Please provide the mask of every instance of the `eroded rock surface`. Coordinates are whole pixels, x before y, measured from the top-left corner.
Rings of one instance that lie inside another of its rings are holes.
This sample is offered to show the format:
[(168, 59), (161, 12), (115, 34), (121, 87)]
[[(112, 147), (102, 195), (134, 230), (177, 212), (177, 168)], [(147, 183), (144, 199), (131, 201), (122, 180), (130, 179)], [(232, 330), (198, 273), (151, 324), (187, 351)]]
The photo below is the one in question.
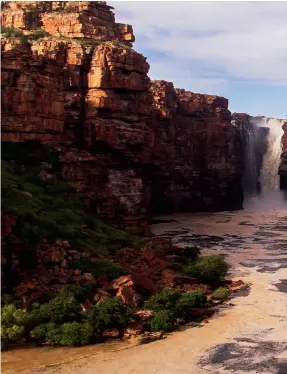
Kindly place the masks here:
[(228, 100), (218, 96), (196, 94), (182, 90), (175, 90), (171, 82), (159, 81), (150, 82), (148, 75), (149, 67), (146, 58), (131, 48), (134, 38), (132, 26), (116, 23), (112, 9), (104, 2), (5, 2), (2, 11), (2, 25), (10, 37), (4, 35), (2, 42), (2, 140), (16, 142), (34, 140), (53, 145), (60, 151), (63, 177), (74, 185), (85, 200), (86, 206), (100, 217), (114, 221), (122, 221), (132, 232), (147, 232), (147, 217), (152, 212), (236, 209), (242, 207), (240, 148), (228, 107)]

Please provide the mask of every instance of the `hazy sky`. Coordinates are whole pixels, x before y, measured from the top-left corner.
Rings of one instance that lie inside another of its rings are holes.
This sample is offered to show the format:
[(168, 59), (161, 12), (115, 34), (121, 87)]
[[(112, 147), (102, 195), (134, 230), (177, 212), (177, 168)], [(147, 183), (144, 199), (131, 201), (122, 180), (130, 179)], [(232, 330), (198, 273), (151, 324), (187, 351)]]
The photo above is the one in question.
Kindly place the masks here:
[(287, 2), (187, 2), (173, 1), (169, 2), (143, 1), (106, 1), (115, 8), (116, 22), (132, 24), (136, 38), (134, 46), (136, 50), (146, 56), (151, 67), (149, 75), (153, 79), (161, 79), (173, 82), (175, 87), (182, 88), (195, 92), (215, 94), (228, 97), (231, 112), (246, 112), (252, 115), (262, 115), (286, 118), (287, 112)]

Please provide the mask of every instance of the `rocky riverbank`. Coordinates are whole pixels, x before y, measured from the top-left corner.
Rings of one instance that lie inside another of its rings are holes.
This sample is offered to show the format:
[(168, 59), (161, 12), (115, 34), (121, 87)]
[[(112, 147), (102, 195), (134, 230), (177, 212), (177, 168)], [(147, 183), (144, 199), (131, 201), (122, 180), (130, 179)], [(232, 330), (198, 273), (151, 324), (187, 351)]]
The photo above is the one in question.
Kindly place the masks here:
[[(287, 276), (286, 269), (286, 211), (268, 211), (263, 212), (247, 211), (239, 213), (229, 213), (209, 215), (188, 215), (172, 217), (178, 222), (155, 225), (156, 234), (187, 230), (188, 237), (196, 230), (201, 236), (210, 236), (211, 241), (206, 246), (206, 253), (222, 251), (228, 256), (228, 260), (232, 267), (232, 273), (251, 284), (250, 292), (240, 294), (231, 300), (233, 306), (222, 308), (220, 314), (209, 320), (208, 324), (200, 328), (189, 328), (182, 331), (172, 333), (168, 338), (147, 345), (130, 348), (126, 346), (119, 352), (108, 352), (95, 347), (95, 351), (81, 351), (82, 356), (86, 352), (88, 357), (53, 367), (23, 370), (22, 373), (42, 372), (47, 373), (91, 373), (95, 371), (110, 373), (125, 373), (129, 371), (140, 373), (152, 372), (181, 373), (194, 372), (205, 374), (210, 372), (217, 373), (232, 371), (239, 374), (246, 372), (254, 372), (286, 373), (287, 349), (285, 340), (286, 330), (286, 317), (285, 313), (287, 302), (284, 280)], [(215, 236), (224, 238), (223, 250), (218, 249), (212, 241)], [(12, 358), (6, 369), (13, 368)], [(15, 355), (21, 362), (21, 353)], [(239, 241), (236, 246), (235, 235)]]

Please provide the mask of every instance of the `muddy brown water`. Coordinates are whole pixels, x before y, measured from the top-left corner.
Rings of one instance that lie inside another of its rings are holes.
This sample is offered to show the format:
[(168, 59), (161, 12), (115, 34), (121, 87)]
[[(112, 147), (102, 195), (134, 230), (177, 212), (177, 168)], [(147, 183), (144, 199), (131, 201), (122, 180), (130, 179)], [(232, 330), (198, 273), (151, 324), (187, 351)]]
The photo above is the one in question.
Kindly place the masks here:
[(254, 373), (287, 374), (287, 324), (286, 320), (287, 300), (287, 210), (255, 209), (236, 212), (184, 214), (157, 217), (159, 223), (153, 225), (152, 229), (155, 234), (169, 236), (179, 245), (191, 244), (202, 246), (204, 254), (223, 254), (231, 266), (230, 275), (250, 283), (250, 292), (238, 294), (232, 301), (233, 307), (225, 307), (203, 327), (193, 327), (170, 334), (167, 338), (147, 345), (135, 346), (129, 343), (112, 343), (79, 348), (25, 348), (2, 353), (2, 373), (66, 373), (89, 374), (99, 373), (112, 374), (142, 374), (146, 373), (175, 374), (189, 374)]

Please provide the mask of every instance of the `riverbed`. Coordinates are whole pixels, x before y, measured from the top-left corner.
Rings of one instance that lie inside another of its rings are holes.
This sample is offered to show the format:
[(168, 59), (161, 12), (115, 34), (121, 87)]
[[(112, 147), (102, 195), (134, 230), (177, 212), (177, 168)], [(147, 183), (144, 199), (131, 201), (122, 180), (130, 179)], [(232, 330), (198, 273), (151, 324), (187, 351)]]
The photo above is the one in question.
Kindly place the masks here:
[[(250, 209), (234, 212), (185, 214), (157, 217), (158, 224), (153, 225), (152, 230), (156, 235), (170, 236), (177, 245), (200, 245), (204, 254), (223, 254), (230, 265), (230, 275), (250, 283), (249, 291), (240, 293), (231, 300), (232, 306), (225, 305), (204, 327), (192, 327), (171, 334), (164, 339), (145, 345), (133, 346), (126, 343), (113, 345), (105, 348), (101, 345), (70, 350), (61, 348), (54, 350), (54, 360), (51, 349), (49, 359), (42, 348), (21, 351), (7, 352), (2, 355), (2, 368), (4, 373), (66, 373), (89, 374), (99, 373), (110, 374), (149, 374), (153, 373), (168, 374), (189, 374), (254, 373), (287, 374), (287, 323), (286, 319), (287, 303), (287, 209), (263, 208), (261, 209)], [(33, 358), (33, 364), (25, 362), (29, 356)]]

